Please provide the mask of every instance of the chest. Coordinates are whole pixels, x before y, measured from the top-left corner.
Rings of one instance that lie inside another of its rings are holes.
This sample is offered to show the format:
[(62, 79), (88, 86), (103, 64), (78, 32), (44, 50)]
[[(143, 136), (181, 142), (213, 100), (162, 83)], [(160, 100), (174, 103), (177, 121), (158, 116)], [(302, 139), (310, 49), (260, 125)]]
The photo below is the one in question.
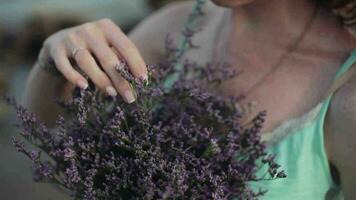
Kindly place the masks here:
[[(258, 103), (255, 108), (256, 111), (267, 111), (267, 117), (261, 133), (266, 133), (271, 131), (282, 123), (291, 119), (299, 117), (311, 110), (320, 103), (323, 97), (331, 85), (334, 76), (340, 65), (344, 62), (344, 58), (338, 57), (333, 58), (331, 57), (325, 58), (319, 55), (306, 57), (294, 55), (288, 59), (272, 73), (270, 73), (272, 69), (268, 64), (260, 63), (256, 65), (258, 59), (255, 54), (251, 53), (245, 52), (242, 59), (237, 53), (230, 61), (229, 64), (242, 73), (233, 79), (225, 81), (222, 85), (214, 90), (223, 96), (238, 96), (244, 93), (249, 94), (239, 103), (246, 104), (253, 101)], [(204, 63), (211, 62), (215, 55), (215, 49), (219, 47), (219, 44), (210, 42), (208, 38), (212, 38), (214, 31), (199, 34), (195, 41), (200, 47), (199, 51), (192, 51), (187, 55), (188, 59), (200, 62), (203, 66)], [(266, 60), (266, 63), (273, 63), (273, 61)]]
[(252, 66), (251, 69), (247, 69), (239, 76), (223, 83), (217, 90), (218, 93), (224, 96), (237, 96), (241, 94), (246, 94), (246, 97), (239, 102), (244, 106), (250, 102), (255, 102), (254, 107), (255, 111), (267, 111), (267, 117), (261, 133), (266, 133), (271, 131), (279, 125), (286, 121), (299, 117), (311, 110), (321, 102), (322, 98), (329, 88), (332, 82), (332, 79), (337, 68), (332, 66), (311, 66), (307, 69), (303, 69), (298, 63), (290, 63), (290, 65), (280, 69), (271, 74), (262, 70), (254, 69)]

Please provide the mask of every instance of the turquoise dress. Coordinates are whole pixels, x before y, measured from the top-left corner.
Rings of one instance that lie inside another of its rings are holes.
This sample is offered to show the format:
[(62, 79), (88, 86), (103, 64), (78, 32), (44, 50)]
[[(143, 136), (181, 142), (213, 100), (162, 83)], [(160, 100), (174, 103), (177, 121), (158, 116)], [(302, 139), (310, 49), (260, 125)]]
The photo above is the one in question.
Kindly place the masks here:
[[(309, 112), (303, 116), (284, 123), (272, 132), (267, 134), (269, 138), (264, 138), (269, 144), (268, 148), (271, 153), (276, 154), (276, 162), (280, 164), (287, 174), (288, 178), (271, 181), (264, 181), (256, 183), (251, 183), (253, 187), (261, 187), (268, 190), (267, 194), (260, 199), (265, 200), (287, 199), (296, 200), (340, 200), (344, 199), (340, 187), (334, 183), (330, 171), (328, 159), (324, 146), (324, 132), (323, 128), (326, 114), (332, 98), (332, 94), (330, 96)], [(337, 71), (334, 81), (347, 71), (356, 61), (356, 49), (341, 67)]]

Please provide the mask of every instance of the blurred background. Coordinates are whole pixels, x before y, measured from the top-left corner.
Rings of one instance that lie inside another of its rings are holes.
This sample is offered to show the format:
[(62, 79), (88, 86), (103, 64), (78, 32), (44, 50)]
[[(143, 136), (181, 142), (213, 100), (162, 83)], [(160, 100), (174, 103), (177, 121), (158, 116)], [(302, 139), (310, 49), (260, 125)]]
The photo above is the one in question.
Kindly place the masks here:
[[(106, 17), (110, 18), (118, 24), (125, 32), (129, 32), (134, 26), (153, 12), (158, 9), (175, 0), (0, 0), (0, 93), (4, 92), (13, 96), (19, 101), (21, 100), (27, 76), (36, 59), (43, 42), (51, 34), (59, 30), (86, 22)], [(45, 184), (36, 183), (32, 182), (31, 171), (31, 163), (22, 154), (17, 153), (11, 142), (11, 138), (17, 135), (16, 129), (13, 126), (15, 120), (14, 111), (0, 100), (0, 200), (54, 200), (69, 199), (56, 188)]]

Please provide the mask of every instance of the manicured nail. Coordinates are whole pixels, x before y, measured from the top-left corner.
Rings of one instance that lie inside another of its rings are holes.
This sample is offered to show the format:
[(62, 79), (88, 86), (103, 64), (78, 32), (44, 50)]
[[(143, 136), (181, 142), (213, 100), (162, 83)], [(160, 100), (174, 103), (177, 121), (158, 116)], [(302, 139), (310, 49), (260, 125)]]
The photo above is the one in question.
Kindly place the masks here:
[(78, 80), (77, 83), (77, 84), (80, 88), (84, 90), (88, 88), (88, 83), (86, 83), (86, 82), (82, 80)]
[(145, 73), (145, 75), (142, 75), (139, 77), (141, 81), (143, 81), (145, 85), (148, 85), (148, 77)]
[(114, 97), (117, 96), (117, 91), (115, 90), (116, 89), (111, 86), (108, 86), (106, 89), (106, 91), (109, 95)]
[(128, 91), (130, 90), (126, 91), (125, 91), (124, 95), (125, 99), (128, 103), (132, 103), (136, 100), (135, 99), (133, 95), (132, 91)]

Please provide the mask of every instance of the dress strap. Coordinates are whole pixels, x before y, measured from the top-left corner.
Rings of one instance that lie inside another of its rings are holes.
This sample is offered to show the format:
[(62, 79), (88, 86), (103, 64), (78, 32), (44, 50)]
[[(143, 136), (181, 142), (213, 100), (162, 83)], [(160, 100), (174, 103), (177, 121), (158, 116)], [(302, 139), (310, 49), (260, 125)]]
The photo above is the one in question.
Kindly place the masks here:
[(340, 68), (337, 72), (332, 85), (328, 91), (325, 95), (323, 99), (326, 99), (334, 94), (337, 90), (354, 76), (356, 76), (356, 50), (354, 50), (351, 54), (349, 58), (344, 64), (344, 65), (340, 67)]

